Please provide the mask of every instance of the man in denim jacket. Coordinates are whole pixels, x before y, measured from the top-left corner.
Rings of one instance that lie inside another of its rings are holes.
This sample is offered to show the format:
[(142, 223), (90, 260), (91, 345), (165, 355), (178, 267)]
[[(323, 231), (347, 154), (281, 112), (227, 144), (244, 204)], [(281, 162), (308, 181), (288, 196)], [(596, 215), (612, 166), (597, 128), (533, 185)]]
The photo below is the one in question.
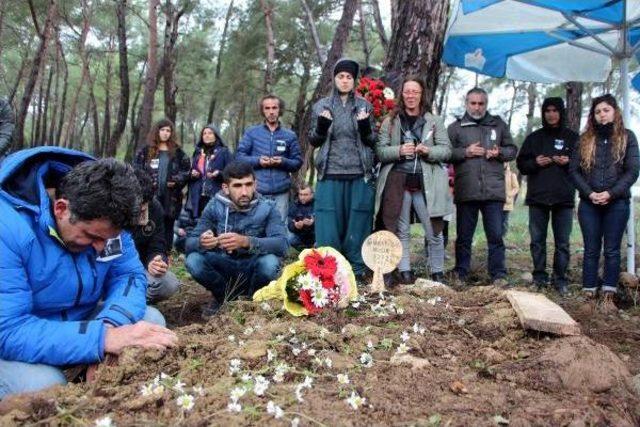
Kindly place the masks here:
[(263, 197), (255, 191), (256, 181), (253, 169), (248, 162), (234, 161), (224, 169), (222, 190), (209, 202), (196, 226), (187, 239), (186, 244), (186, 268), (196, 281), (212, 292), (214, 299), (209, 307), (203, 309), (203, 316), (207, 317), (216, 313), (224, 301), (232, 299), (241, 294), (251, 295), (258, 289), (266, 285), (277, 277), (281, 258), (286, 255), (288, 248), (285, 226), (274, 202)]

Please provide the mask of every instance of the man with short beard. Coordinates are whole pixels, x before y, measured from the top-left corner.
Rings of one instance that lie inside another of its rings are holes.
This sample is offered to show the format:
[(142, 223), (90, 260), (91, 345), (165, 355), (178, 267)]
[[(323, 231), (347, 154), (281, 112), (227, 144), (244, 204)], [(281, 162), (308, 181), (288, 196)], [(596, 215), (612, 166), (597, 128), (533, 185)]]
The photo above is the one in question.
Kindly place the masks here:
[(487, 112), (488, 96), (486, 91), (480, 88), (473, 88), (466, 94), (465, 103), (466, 113), (448, 127), (449, 138), (452, 144), (452, 152), (451, 161), (455, 167), (454, 190), (454, 201), (456, 205), (456, 215), (457, 235), (455, 247), (456, 257), (454, 273), (461, 282), (466, 281), (470, 268), (472, 242), (478, 218), (478, 213), (482, 213), (483, 226), (488, 243), (488, 269), (492, 284), (502, 287), (506, 286), (505, 248), (503, 240), (503, 206), (505, 202), (505, 177), (503, 163), (513, 160), (517, 153), (517, 148), (513, 143), (508, 127), (502, 119)]
[(280, 259), (286, 255), (288, 248), (286, 229), (274, 202), (263, 197), (255, 191), (256, 181), (253, 169), (248, 162), (234, 161), (224, 168), (222, 189), (209, 202), (198, 222), (186, 241), (186, 268), (196, 281), (213, 293), (214, 299), (209, 306), (203, 309), (203, 317), (209, 317), (217, 313), (223, 303), (242, 294), (252, 295), (255, 291), (266, 285), (278, 276)]
[(249, 162), (255, 171), (258, 192), (266, 198), (274, 200), (277, 208), (283, 220), (286, 221), (289, 203), (289, 194), (291, 186), (291, 174), (297, 172), (302, 164), (302, 157), (295, 133), (281, 125), (280, 118), (285, 108), (283, 100), (276, 95), (270, 94), (264, 96), (259, 102), (260, 113), (264, 119), (263, 123), (251, 127), (246, 130), (238, 145), (236, 156), (238, 160)]

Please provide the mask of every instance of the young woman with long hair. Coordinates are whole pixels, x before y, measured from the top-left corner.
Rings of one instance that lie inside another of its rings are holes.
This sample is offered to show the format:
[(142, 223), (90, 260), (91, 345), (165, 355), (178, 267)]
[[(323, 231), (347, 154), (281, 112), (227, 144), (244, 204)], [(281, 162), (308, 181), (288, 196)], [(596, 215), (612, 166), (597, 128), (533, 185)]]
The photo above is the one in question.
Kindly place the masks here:
[(615, 309), (613, 298), (616, 293), (621, 261), (621, 242), (630, 211), (631, 187), (638, 177), (638, 172), (640, 167), (637, 141), (633, 132), (625, 129), (620, 108), (612, 95), (607, 94), (593, 99), (585, 132), (581, 135), (579, 146), (570, 160), (570, 173), (581, 198), (578, 210), (578, 217), (583, 236), (584, 246), (583, 273), (583, 290), (588, 298), (594, 300), (599, 286), (598, 265), (601, 250), (604, 245), (604, 271), (601, 283), (602, 307), (605, 312)]
[(137, 153), (134, 163), (136, 167), (146, 170), (153, 179), (155, 194), (164, 209), (164, 228), (167, 251), (171, 250), (173, 243), (173, 227), (182, 207), (182, 191), (189, 179), (191, 163), (189, 158), (180, 147), (176, 138), (174, 125), (169, 119), (161, 119), (153, 125), (147, 136), (147, 145)]

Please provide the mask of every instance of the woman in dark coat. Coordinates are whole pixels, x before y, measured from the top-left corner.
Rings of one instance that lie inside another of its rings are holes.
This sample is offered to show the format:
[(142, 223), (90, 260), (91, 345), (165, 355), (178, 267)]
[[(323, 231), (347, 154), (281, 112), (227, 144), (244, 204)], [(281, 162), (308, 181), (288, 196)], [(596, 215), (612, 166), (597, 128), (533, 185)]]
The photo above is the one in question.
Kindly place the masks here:
[(630, 212), (631, 187), (638, 177), (640, 164), (637, 140), (633, 132), (624, 127), (621, 111), (613, 95), (607, 94), (593, 99), (588, 119), (586, 131), (581, 135), (579, 145), (570, 161), (569, 171), (581, 198), (578, 210), (578, 217), (584, 243), (583, 274), (582, 273), (583, 290), (588, 298), (595, 300), (599, 284), (598, 267), (601, 250), (604, 246), (604, 269), (601, 284), (601, 308), (605, 311), (612, 311), (616, 309), (613, 299), (617, 289), (621, 259), (621, 241)]
[(227, 164), (232, 160), (232, 156), (229, 150), (225, 145), (219, 133), (212, 123), (202, 129), (199, 142), (196, 145), (191, 161), (191, 167), (189, 187), (189, 201), (191, 212), (195, 212), (198, 219), (210, 198), (214, 196), (221, 188), (223, 180), (222, 171)]
[(134, 163), (136, 167), (143, 169), (149, 173), (153, 180), (155, 193), (164, 210), (164, 220), (165, 240), (167, 244), (167, 252), (171, 250), (173, 243), (173, 229), (174, 223), (181, 210), (183, 197), (182, 191), (188, 182), (190, 171), (190, 161), (188, 157), (180, 147), (176, 139), (174, 123), (167, 119), (162, 119), (155, 123), (147, 136), (147, 145), (137, 153)]

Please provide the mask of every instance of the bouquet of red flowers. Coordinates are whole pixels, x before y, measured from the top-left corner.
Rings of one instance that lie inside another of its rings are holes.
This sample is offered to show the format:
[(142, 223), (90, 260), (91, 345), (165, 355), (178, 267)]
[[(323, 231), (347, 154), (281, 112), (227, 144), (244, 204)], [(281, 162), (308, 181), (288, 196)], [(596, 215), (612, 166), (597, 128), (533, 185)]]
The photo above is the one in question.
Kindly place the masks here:
[(328, 247), (322, 247), (315, 249), (308, 249), (301, 252), (297, 261), (290, 264), (285, 267), (280, 277), (255, 293), (253, 297), (254, 301), (260, 301), (268, 299), (282, 299), (286, 310), (295, 316), (316, 314), (329, 307), (335, 307), (342, 308), (347, 306), (349, 302), (357, 297), (357, 288), (354, 275), (349, 262), (335, 249)]
[(386, 115), (395, 107), (394, 94), (393, 90), (385, 85), (380, 79), (362, 77), (356, 89), (356, 93), (363, 97), (373, 105), (373, 115), (377, 123), (380, 124)]

